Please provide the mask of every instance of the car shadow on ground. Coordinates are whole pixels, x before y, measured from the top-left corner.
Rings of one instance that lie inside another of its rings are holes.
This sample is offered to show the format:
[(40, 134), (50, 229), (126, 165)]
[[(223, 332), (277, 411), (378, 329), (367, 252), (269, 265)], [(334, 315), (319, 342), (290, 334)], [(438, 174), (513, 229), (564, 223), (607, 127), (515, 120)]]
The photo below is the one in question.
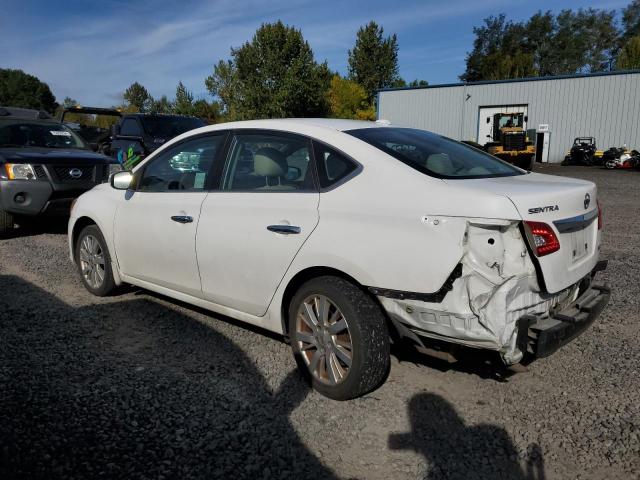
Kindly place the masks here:
[[(73, 308), (49, 293), (16, 276), (0, 275), (0, 464), (0, 479), (110, 478), (296, 478), (337, 478), (334, 472), (317, 459), (300, 438), (290, 420), (291, 412), (301, 404), (310, 390), (294, 369), (273, 389), (249, 357), (227, 337), (195, 319), (145, 297)], [(389, 438), (391, 448), (414, 450), (426, 458), (431, 478), (472, 478), (472, 472), (505, 472), (514, 478), (541, 479), (519, 470), (507, 432), (496, 426), (466, 427), (447, 400), (435, 395), (419, 394), (412, 399), (408, 408), (413, 431)], [(542, 472), (541, 456), (536, 471)]]
[[(449, 361), (419, 352), (411, 343), (400, 341), (392, 346), (391, 353), (400, 363), (407, 362), (444, 372), (453, 370), (474, 375), (484, 379), (500, 382), (506, 382), (511, 377), (519, 373), (516, 369), (508, 368), (501, 360), (497, 353), (493, 351), (463, 347), (456, 348), (453, 353), (455, 361)], [(526, 371), (525, 366), (519, 370)]]
[(22, 220), (16, 220), (16, 226), (8, 232), (1, 235), (0, 239), (18, 238), (34, 236), (45, 234), (66, 234), (68, 225), (68, 217), (35, 217)]
[(249, 358), (230, 339), (187, 316), (145, 298), (74, 308), (16, 276), (0, 276), (0, 313), (0, 473), (0, 479), (27, 478), (290, 478), (294, 477), (335, 478), (334, 473), (322, 464), (302, 443), (288, 417), (305, 398), (309, 390), (294, 369), (274, 392)]

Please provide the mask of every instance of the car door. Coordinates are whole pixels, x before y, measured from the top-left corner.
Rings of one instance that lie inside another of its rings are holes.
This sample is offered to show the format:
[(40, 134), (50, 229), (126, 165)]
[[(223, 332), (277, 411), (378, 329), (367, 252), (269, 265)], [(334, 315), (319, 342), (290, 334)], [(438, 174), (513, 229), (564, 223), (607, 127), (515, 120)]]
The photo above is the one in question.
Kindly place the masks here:
[(283, 132), (237, 130), (233, 133), (219, 189), (210, 193), (204, 201), (196, 240), (196, 245), (204, 298), (218, 304), (257, 316), (264, 315), (276, 289), (298, 251), (318, 223), (319, 194), (316, 186), (311, 144), (308, 138)]
[(201, 289), (195, 247), (195, 237), (200, 215), (201, 206), (207, 195), (211, 173), (220, 157), (226, 133), (209, 134), (184, 141), (162, 152), (144, 166), (134, 190), (125, 193), (117, 209), (114, 225), (114, 239), (117, 258), (120, 270), (125, 275), (177, 291), (200, 297)]
[(125, 117), (120, 127), (120, 133), (113, 141), (111, 147), (111, 154), (123, 165), (125, 169), (131, 169), (141, 162), (145, 155), (145, 149), (143, 143), (143, 130), (140, 121), (135, 117)]

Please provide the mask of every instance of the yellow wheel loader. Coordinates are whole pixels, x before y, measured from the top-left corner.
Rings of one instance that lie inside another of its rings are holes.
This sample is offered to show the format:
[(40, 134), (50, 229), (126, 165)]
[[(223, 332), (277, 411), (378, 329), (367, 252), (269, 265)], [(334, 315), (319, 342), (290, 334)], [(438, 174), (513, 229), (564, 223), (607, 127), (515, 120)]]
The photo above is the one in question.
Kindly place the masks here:
[(491, 133), (493, 134), (488, 136), (491, 140), (484, 145), (484, 149), (489, 153), (501, 159), (527, 170), (532, 170), (535, 157), (535, 147), (528, 137), (524, 129), (524, 125), (527, 119), (524, 113), (496, 113), (491, 117), (487, 117), (487, 123), (492, 123)]

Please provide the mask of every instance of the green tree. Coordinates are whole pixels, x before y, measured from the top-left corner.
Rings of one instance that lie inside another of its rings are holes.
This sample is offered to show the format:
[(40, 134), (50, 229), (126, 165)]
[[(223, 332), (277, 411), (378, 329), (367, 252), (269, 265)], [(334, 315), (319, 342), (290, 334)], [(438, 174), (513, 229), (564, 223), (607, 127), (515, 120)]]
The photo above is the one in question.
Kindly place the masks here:
[(640, 0), (633, 0), (628, 6), (624, 8), (622, 13), (623, 33), (623, 38), (627, 38), (640, 35)]
[(330, 108), (330, 116), (334, 118), (356, 119), (368, 115), (365, 113), (371, 106), (368, 101), (367, 94), (362, 86), (355, 82), (344, 78), (337, 74), (332, 77), (330, 88), (328, 93)]
[(507, 21), (505, 15), (484, 19), (484, 25), (474, 28), (475, 37), (472, 51), (468, 53), (466, 61), (466, 71), (459, 77), (464, 81), (472, 81), (517, 78), (537, 75), (544, 76), (611, 70), (617, 44), (617, 32), (614, 12), (589, 8), (576, 11), (564, 10), (555, 15), (550, 12), (539, 12), (525, 22), (515, 22)]
[(52, 114), (56, 111), (57, 104), (55, 98), (48, 85), (32, 75), (26, 73), (21, 70), (11, 69), (0, 69), (0, 106), (37, 109), (46, 111)]
[(173, 109), (174, 113), (184, 115), (193, 115), (193, 103), (194, 99), (193, 95), (184, 85), (181, 81), (180, 81), (176, 89), (176, 96), (175, 100), (173, 104)]
[(363, 86), (370, 102), (379, 89), (393, 86), (399, 80), (398, 67), (398, 49), (397, 36), (394, 34), (390, 36), (384, 37), (384, 29), (373, 21), (360, 28), (357, 33), (354, 48), (348, 51), (349, 78)]
[(428, 82), (425, 80), (420, 79), (422, 80), (415, 79), (408, 84), (409, 87), (424, 87), (428, 86)]
[(162, 95), (159, 99), (152, 99), (149, 110), (150, 113), (168, 114), (173, 112), (173, 106), (172, 102), (168, 99), (166, 95)]
[(263, 24), (256, 32), (251, 41), (231, 50), (232, 61), (218, 63), (214, 68), (214, 72), (205, 82), (208, 90), (222, 101), (225, 112), (237, 119), (324, 116), (328, 111), (326, 93), (329, 87), (330, 75), (326, 62), (319, 65), (315, 60), (312, 49), (304, 39), (300, 30), (285, 25), (280, 21), (272, 24)]
[(153, 100), (147, 89), (138, 82), (133, 82), (125, 91), (123, 97), (127, 105), (136, 108), (140, 112), (147, 112), (152, 104)]
[(507, 21), (505, 15), (502, 14), (496, 17), (492, 16), (485, 19), (483, 26), (473, 28), (475, 38), (472, 51), (467, 55), (465, 73), (460, 76), (461, 80), (469, 82), (483, 80), (491, 80), (507, 78), (520, 78), (533, 75), (537, 72), (534, 66), (534, 56), (529, 53), (524, 45), (525, 29), (523, 25)]
[(205, 86), (210, 93), (218, 97), (221, 113), (229, 120), (234, 120), (239, 117), (236, 111), (236, 107), (241, 101), (240, 85), (234, 62), (221, 60), (214, 67), (214, 73), (205, 79)]
[(201, 118), (210, 124), (218, 123), (220, 121), (221, 117), (220, 107), (218, 102), (208, 102), (204, 99), (198, 99), (193, 103), (193, 107), (192, 114), (197, 117)]
[(617, 58), (616, 64), (616, 68), (622, 70), (640, 69), (640, 36), (634, 36), (622, 48)]
[(66, 97), (65, 97), (61, 106), (64, 108), (70, 108), (80, 104), (76, 100), (68, 96)]

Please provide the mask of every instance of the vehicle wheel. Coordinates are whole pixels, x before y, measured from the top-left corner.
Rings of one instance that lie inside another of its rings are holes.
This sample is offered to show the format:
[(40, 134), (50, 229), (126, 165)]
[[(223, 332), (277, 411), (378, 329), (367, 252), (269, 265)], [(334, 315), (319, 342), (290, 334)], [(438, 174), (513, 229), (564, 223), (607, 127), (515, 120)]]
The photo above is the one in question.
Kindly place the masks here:
[(389, 334), (381, 307), (354, 284), (338, 277), (324, 276), (309, 281), (301, 286), (289, 305), (289, 329), (293, 353), (300, 369), (315, 389), (327, 397), (337, 400), (346, 400), (366, 394), (380, 385), (388, 373), (390, 362)]
[(97, 296), (106, 296), (112, 293), (116, 288), (111, 267), (111, 259), (104, 239), (99, 228), (95, 225), (89, 225), (83, 229), (78, 238), (75, 251), (77, 267), (84, 285), (87, 290)]
[(14, 220), (13, 215), (1, 209), (0, 210), (0, 234), (5, 234), (10, 232), (14, 227)]
[(616, 165), (616, 162), (614, 161), (609, 160), (604, 163), (604, 167), (607, 169), (615, 169)]

